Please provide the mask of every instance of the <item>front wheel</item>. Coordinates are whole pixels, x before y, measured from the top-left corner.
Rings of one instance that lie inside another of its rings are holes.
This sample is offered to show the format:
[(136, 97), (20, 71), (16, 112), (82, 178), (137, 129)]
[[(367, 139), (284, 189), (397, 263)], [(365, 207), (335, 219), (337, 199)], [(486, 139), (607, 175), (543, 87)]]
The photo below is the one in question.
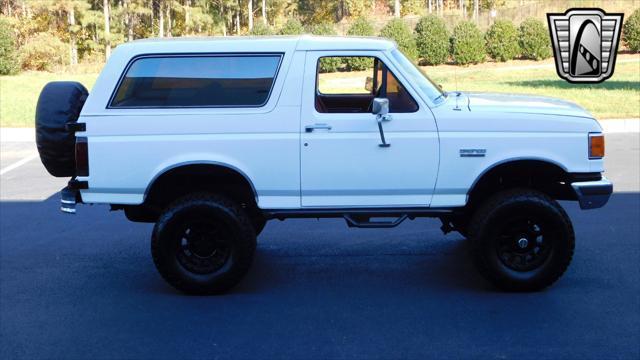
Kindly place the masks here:
[(469, 225), (469, 234), (472, 242), (474, 259), (481, 274), (497, 287), (509, 291), (538, 291), (551, 285), (564, 273), (572, 259), (575, 243), (574, 231), (567, 214), (557, 202), (541, 192), (525, 189), (513, 189), (496, 194), (478, 209), (473, 216)]
[(153, 230), (151, 248), (154, 264), (163, 278), (176, 289), (191, 294), (217, 294), (225, 292), (240, 282), (250, 267), (256, 246), (256, 236), (252, 223), (242, 208), (227, 198), (210, 194), (192, 194), (184, 197), (171, 204), (160, 216)]

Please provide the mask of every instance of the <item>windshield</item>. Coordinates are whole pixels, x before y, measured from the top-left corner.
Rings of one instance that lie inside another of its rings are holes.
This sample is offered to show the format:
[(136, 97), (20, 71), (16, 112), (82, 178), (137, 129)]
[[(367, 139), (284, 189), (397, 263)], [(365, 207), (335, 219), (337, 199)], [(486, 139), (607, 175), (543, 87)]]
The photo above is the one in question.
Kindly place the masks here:
[(401, 53), (398, 49), (393, 49), (391, 53), (395, 60), (412, 79), (414, 82), (427, 97), (434, 103), (438, 103), (444, 100), (446, 94), (418, 67)]

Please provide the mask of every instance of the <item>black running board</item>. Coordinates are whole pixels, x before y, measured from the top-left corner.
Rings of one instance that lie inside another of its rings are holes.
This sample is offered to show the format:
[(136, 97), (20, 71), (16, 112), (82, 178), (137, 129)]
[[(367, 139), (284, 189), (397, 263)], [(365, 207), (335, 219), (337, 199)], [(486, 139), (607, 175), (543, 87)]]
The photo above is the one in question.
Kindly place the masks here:
[(404, 214), (391, 221), (372, 221), (370, 217), (355, 217), (351, 215), (344, 215), (344, 219), (349, 227), (364, 228), (392, 228), (397, 226), (409, 217), (407, 214)]
[[(277, 219), (282, 220), (290, 218), (345, 218), (349, 217), (356, 220), (355, 223), (362, 223), (359, 218), (398, 218), (405, 217), (401, 220), (412, 219), (419, 217), (439, 217), (453, 213), (455, 210), (459, 210), (462, 208), (430, 208), (420, 207), (418, 208), (319, 208), (287, 209), (267, 209), (263, 210), (263, 214), (269, 219)], [(387, 224), (386, 227), (391, 227)]]

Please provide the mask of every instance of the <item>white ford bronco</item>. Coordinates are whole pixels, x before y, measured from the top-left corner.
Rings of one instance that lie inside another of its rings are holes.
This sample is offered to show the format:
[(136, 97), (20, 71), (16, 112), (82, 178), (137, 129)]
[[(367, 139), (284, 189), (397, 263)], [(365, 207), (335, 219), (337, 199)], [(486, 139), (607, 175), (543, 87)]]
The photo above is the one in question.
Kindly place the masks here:
[(73, 214), (78, 203), (110, 204), (112, 210), (122, 210), (130, 221), (156, 223), (151, 237), (151, 252), (158, 271), (169, 284), (186, 293), (211, 294), (226, 292), (241, 280), (251, 265), (258, 236), (269, 219), (342, 217), (351, 228), (393, 227), (416, 217), (439, 217), (444, 232), (457, 231), (470, 240), (479, 272), (499, 288), (512, 291), (535, 291), (549, 286), (564, 273), (574, 253), (574, 232), (569, 217), (556, 200), (577, 200), (582, 209), (602, 207), (612, 192), (612, 184), (603, 176), (604, 138), (598, 122), (582, 108), (570, 102), (546, 97), (462, 92), (444, 92), (399, 51), (394, 43), (383, 39), (298, 36), (263, 38), (216, 38), (134, 41), (116, 48), (90, 93), (76, 82), (50, 82), (41, 92), (36, 115), (37, 144), (42, 162), (51, 175), (72, 178), (62, 193), (62, 210)]

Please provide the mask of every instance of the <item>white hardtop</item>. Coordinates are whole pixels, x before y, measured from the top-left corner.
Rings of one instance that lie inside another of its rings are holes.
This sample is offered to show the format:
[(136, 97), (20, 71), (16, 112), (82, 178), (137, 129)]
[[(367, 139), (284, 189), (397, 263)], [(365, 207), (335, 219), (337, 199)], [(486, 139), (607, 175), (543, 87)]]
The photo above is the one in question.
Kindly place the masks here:
[(396, 47), (394, 42), (386, 39), (373, 37), (354, 37), (299, 35), (297, 36), (261, 36), (257, 37), (247, 36), (211, 37), (152, 38), (132, 41), (119, 46), (118, 50), (133, 56), (141, 54), (160, 53), (191, 53), (214, 52), (282, 52), (300, 50), (373, 50), (387, 51)]

